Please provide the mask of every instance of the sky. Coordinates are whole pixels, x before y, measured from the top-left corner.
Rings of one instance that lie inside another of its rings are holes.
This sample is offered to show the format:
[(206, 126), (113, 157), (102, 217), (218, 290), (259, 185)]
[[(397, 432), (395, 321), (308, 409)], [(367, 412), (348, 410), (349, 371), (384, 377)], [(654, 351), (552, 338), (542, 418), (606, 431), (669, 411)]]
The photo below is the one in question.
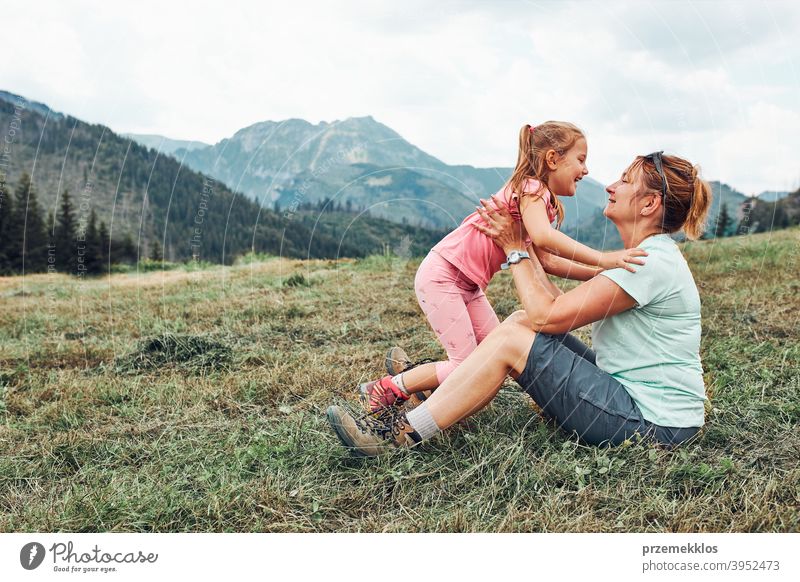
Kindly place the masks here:
[(514, 166), (519, 127), (552, 119), (574, 122), (588, 137), (590, 175), (604, 184), (613, 181), (635, 155), (662, 149), (699, 163), (706, 178), (721, 180), (748, 194), (769, 190), (792, 190), (800, 186), (800, 42), (800, 3), (794, 1), (684, 0), (656, 1), (398, 1), (164, 2), (27, 1), (23, 3), (0, 0), (5, 53), (0, 62), (0, 87), (89, 122), (106, 124), (117, 132), (147, 133), (214, 143), (257, 121), (303, 118), (314, 123), (370, 114), (422, 149), (448, 163), (481, 166)]

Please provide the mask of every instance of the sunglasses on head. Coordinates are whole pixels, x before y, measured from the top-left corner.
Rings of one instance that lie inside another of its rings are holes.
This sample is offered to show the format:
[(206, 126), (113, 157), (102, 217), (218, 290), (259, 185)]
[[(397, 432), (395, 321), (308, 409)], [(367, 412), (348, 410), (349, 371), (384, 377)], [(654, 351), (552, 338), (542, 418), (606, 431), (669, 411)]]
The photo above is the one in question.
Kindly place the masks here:
[(667, 181), (665, 175), (663, 171), (663, 167), (662, 158), (663, 150), (643, 156), (644, 159), (648, 159), (652, 160), (659, 175), (662, 181), (662, 201), (665, 202), (667, 194)]

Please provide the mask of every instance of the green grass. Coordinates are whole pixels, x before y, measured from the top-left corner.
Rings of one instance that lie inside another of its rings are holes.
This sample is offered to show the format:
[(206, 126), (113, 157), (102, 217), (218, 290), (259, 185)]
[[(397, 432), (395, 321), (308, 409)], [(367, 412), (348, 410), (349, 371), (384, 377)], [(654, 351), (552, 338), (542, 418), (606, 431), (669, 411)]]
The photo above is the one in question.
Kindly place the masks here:
[[(585, 447), (540, 418), (529, 400), (510, 380), (489, 408), (422, 447), (373, 460), (351, 459), (327, 425), (323, 412), (333, 399), (351, 398), (354, 384), (380, 374), (384, 349), (397, 342), (418, 357), (440, 357), (441, 350), (417, 306), (412, 287), (418, 259), (374, 257), (358, 261), (294, 261), (256, 256), (233, 267), (115, 274), (111, 278), (80, 282), (61, 275), (0, 279), (0, 531), (798, 531), (800, 524), (800, 389), (800, 350), (798, 336), (800, 229), (685, 245), (684, 250), (701, 290), (704, 316), (702, 354), (709, 397), (706, 426), (697, 440), (672, 452), (639, 443), (612, 448)], [(497, 276), (488, 293), (501, 318), (518, 308), (508, 276)], [(588, 327), (577, 332), (588, 340)]]

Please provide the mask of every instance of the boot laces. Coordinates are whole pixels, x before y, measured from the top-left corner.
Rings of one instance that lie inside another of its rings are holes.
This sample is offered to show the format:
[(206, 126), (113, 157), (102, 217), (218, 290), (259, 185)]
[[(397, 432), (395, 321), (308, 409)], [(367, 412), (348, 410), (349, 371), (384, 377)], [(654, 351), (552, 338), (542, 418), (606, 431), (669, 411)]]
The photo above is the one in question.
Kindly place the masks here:
[(408, 367), (402, 372), (404, 373), (414, 368), (424, 364), (431, 363), (438, 361), (430, 358), (425, 358), (409, 364)]
[(359, 416), (353, 415), (356, 426), (365, 434), (374, 434), (379, 436), (384, 440), (388, 440), (400, 435), (404, 428), (408, 427), (408, 422), (405, 413), (402, 409), (392, 406), (388, 406), (374, 412), (363, 413)]

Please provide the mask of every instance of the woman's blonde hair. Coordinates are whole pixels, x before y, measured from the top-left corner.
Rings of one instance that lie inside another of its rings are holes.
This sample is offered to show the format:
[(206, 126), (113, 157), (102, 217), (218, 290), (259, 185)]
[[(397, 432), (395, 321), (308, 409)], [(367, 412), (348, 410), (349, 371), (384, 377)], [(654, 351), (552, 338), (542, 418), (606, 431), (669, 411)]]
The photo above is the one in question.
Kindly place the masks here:
[[(666, 196), (662, 198), (664, 210), (661, 225), (663, 232), (674, 233), (682, 229), (688, 239), (695, 240), (701, 237), (706, 227), (706, 219), (712, 202), (712, 193), (710, 185), (699, 176), (700, 168), (685, 159), (670, 155), (662, 155), (662, 167), (666, 183)], [(661, 195), (663, 183), (652, 156), (638, 156), (625, 172), (640, 176), (644, 187)]]
[[(563, 155), (573, 147), (580, 138), (586, 139), (584, 133), (576, 126), (568, 122), (548, 121), (536, 126), (525, 124), (519, 132), (519, 147), (517, 164), (509, 182), (511, 191), (519, 196), (529, 195), (540, 196), (547, 185), (546, 181), (551, 171), (546, 162), (546, 153), (550, 150), (556, 151), (559, 155)], [(551, 202), (557, 213), (557, 222), (559, 227), (564, 219), (564, 207), (554, 194), (550, 193), (551, 197)], [(540, 188), (534, 193), (524, 192), (524, 184), (527, 179), (534, 179), (540, 181)]]

